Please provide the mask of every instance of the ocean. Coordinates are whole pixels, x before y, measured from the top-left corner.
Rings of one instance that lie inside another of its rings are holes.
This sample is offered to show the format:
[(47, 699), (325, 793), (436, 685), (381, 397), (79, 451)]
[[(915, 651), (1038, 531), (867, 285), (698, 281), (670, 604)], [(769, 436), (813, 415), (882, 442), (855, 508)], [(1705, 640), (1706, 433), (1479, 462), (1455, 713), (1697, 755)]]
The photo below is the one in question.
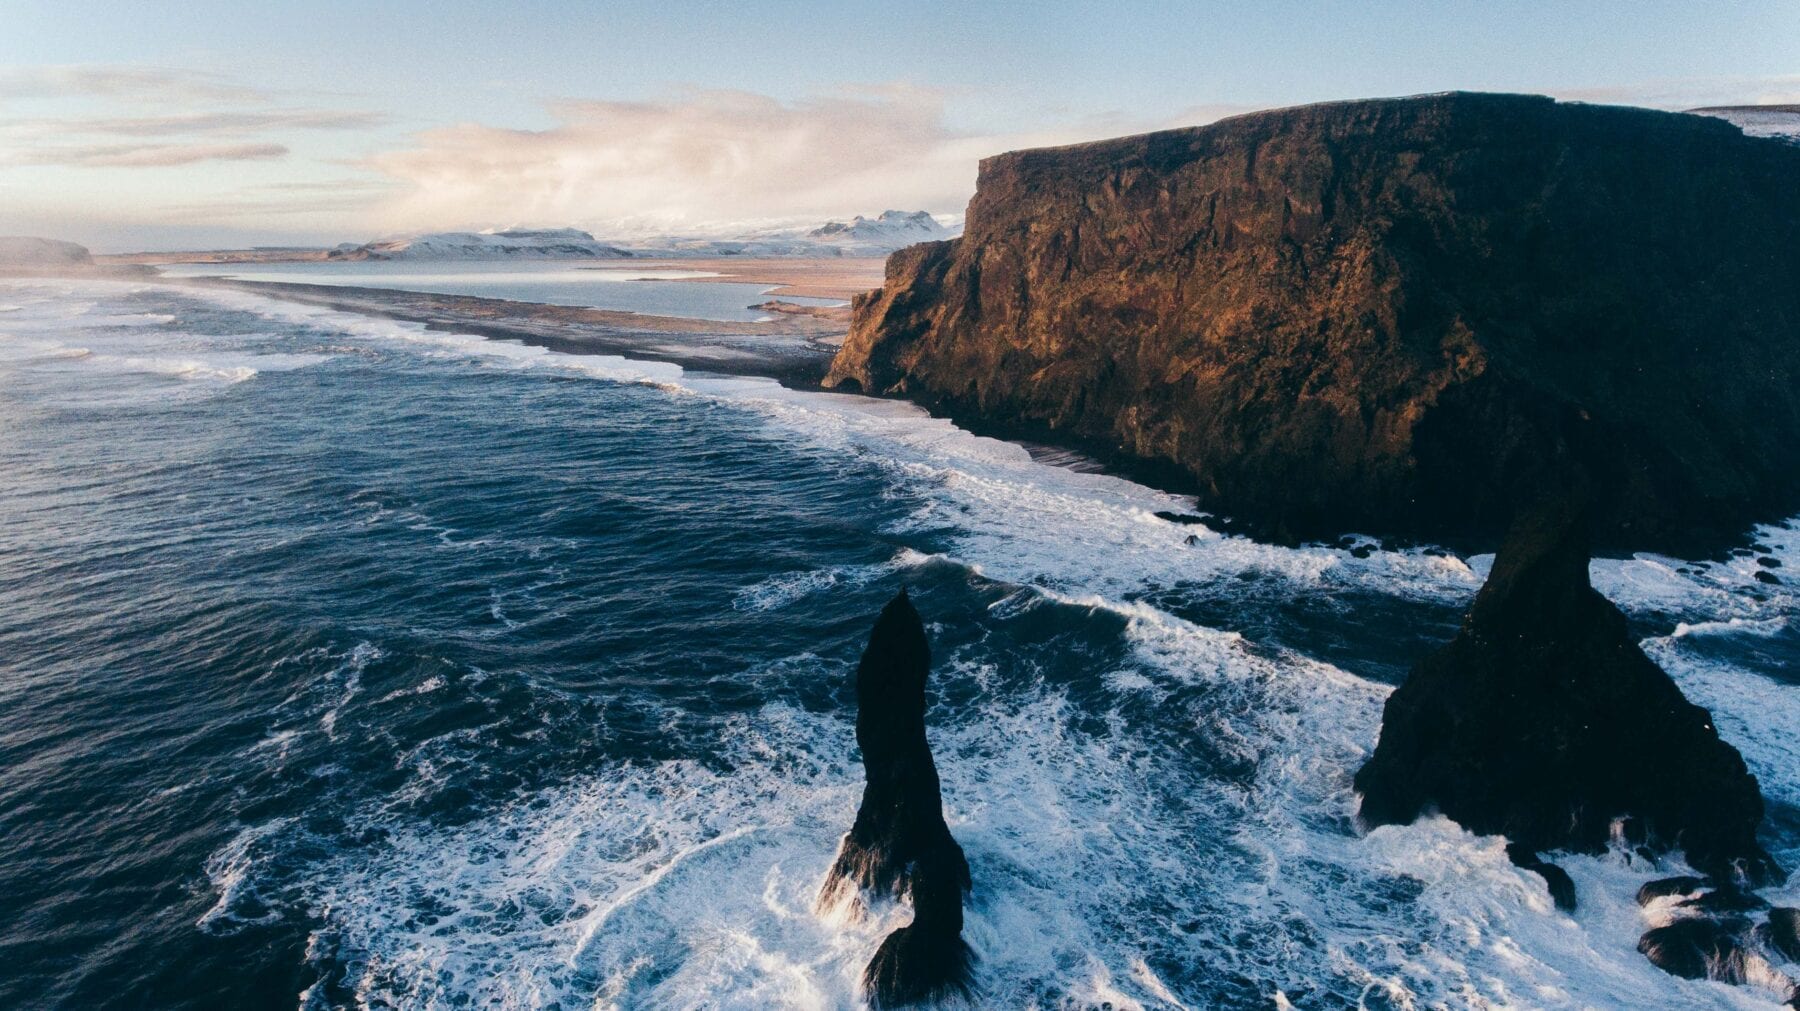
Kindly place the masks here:
[[(1449, 638), (1492, 559), (1439, 552), (1272, 546), (1156, 518), (1192, 503), (1114, 476), (1054, 465), (901, 404), (603, 357), (577, 357), (226, 291), (113, 281), (0, 280), (0, 955), (0, 1008), (854, 1008), (859, 971), (907, 909), (881, 906), (860, 922), (817, 916), (812, 901), (861, 794), (850, 675), (879, 607), (904, 585), (927, 621), (935, 658), (927, 720), (951, 827), (973, 866), (967, 926), (985, 1006), (1061, 1008), (1774, 1007), (1772, 993), (1668, 977), (1638, 954), (1637, 884), (1680, 870), (1626, 855), (1558, 856), (1582, 895), (1573, 915), (1555, 910), (1540, 878), (1511, 867), (1497, 838), (1474, 837), (1442, 818), (1362, 833), (1349, 780), (1377, 739), (1382, 702), (1415, 658)], [(1744, 754), (1770, 801), (1765, 844), (1788, 867), (1800, 866), (1800, 604), (1745, 557), (1699, 563), (1646, 556), (1593, 563), (1595, 584), (1626, 611), (1647, 648)], [(1789, 573), (1800, 565), (1800, 523), (1755, 532)]]

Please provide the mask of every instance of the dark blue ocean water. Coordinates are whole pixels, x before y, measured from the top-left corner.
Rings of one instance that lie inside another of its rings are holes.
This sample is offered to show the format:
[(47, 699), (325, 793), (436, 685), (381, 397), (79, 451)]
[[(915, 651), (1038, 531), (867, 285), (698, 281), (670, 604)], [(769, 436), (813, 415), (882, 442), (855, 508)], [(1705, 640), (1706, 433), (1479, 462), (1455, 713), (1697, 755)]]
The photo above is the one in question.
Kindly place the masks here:
[[(1486, 560), (1262, 546), (1154, 518), (1184, 502), (1114, 478), (1052, 468), (903, 406), (607, 359), (581, 359), (245, 297), (109, 282), (0, 283), (0, 1007), (855, 1007), (855, 976), (904, 908), (849, 923), (814, 913), (811, 900), (860, 793), (848, 678), (875, 612), (903, 584), (930, 622), (936, 664), (929, 721), (951, 823), (977, 880), (966, 934), (982, 958), (983, 1004), (1006, 1007), (1767, 1006), (1767, 995), (1663, 977), (1636, 954), (1635, 884), (1657, 872), (1619, 856), (1569, 859), (1585, 904), (1570, 918), (1488, 840), (1441, 821), (1359, 834), (1348, 780), (1375, 738), (1382, 698), (1416, 655), (1449, 636)], [(1749, 560), (1694, 567), (1647, 558), (1595, 564), (1596, 583), (1630, 612), (1651, 649), (1744, 751), (1773, 803), (1769, 844), (1795, 865), (1800, 777), (1794, 597), (1752, 580)], [(1800, 534), (1772, 527), (1760, 537), (1800, 567)]]

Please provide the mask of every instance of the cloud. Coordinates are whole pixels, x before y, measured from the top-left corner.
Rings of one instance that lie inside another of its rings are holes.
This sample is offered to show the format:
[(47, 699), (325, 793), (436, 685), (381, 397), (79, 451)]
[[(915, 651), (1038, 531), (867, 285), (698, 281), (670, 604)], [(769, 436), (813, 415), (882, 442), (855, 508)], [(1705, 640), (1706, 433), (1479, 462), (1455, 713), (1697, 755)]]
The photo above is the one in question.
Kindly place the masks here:
[(296, 131), (366, 131), (391, 122), (386, 114), (357, 110), (304, 107), (275, 107), (272, 94), (219, 75), (190, 70), (124, 65), (68, 65), (0, 69), (0, 101), (53, 102), (52, 108), (81, 110), (81, 115), (58, 114), (0, 119), (0, 166), (57, 166), (99, 169), (162, 169), (206, 163), (281, 159), (290, 154)]
[(133, 65), (42, 65), (0, 69), (0, 99), (104, 98), (150, 104), (174, 101), (219, 101), (235, 103), (253, 103), (269, 99), (265, 90), (240, 84), (220, 75), (193, 70)]
[(263, 111), (223, 111), (173, 115), (79, 119), (25, 119), (0, 121), (0, 129), (17, 136), (75, 135), (80, 134), (150, 137), (209, 135), (242, 135), (281, 129), (308, 130), (352, 130), (373, 128), (387, 124), (391, 117), (373, 112), (312, 109), (274, 109)]
[(547, 107), (560, 124), (535, 132), (467, 123), (419, 133), (410, 147), (374, 156), (368, 165), (403, 185), (403, 196), (385, 207), (385, 226), (418, 229), (540, 223), (589, 225), (613, 232), (687, 230), (814, 220), (888, 207), (960, 212), (973, 190), (978, 159), (1011, 148), (1077, 141), (1119, 132), (1115, 124), (1031, 133), (987, 134), (955, 130), (948, 125), (939, 93), (901, 85), (854, 90), (794, 103), (742, 91), (694, 91), (650, 102), (559, 101)]
[(359, 217), (365, 215), (377, 201), (389, 193), (392, 184), (355, 178), (339, 178), (319, 181), (270, 183), (242, 189), (230, 194), (216, 194), (203, 201), (161, 205), (158, 209), (162, 216), (177, 221), (226, 221), (272, 219), (336, 214)]
[(191, 165), (199, 162), (265, 160), (284, 157), (290, 152), (286, 146), (272, 143), (220, 144), (89, 145), (43, 148), (20, 153), (7, 160), (6, 164), (95, 168), (155, 168)]

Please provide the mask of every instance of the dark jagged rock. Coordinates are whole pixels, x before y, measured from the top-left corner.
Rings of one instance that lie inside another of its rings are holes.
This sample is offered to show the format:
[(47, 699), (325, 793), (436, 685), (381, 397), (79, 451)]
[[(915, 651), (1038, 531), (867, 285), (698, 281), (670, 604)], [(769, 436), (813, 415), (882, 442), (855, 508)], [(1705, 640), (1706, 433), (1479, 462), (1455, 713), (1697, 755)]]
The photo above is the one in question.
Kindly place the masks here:
[(1461, 93), (1319, 105), (1249, 114), (1202, 127), (986, 158), (962, 239), (911, 246), (890, 257), (882, 289), (855, 301), (853, 326), (825, 381), (909, 398), (977, 427), (1035, 434), (1186, 474), (1207, 510), (1236, 516), (1267, 535), (1310, 540), (1350, 530), (1491, 547), (1546, 473), (1579, 469), (1600, 489), (1598, 546), (1691, 556), (1800, 509), (1800, 340), (1800, 151), (1705, 117), (1505, 95)]
[(1537, 853), (1516, 844), (1509, 844), (1506, 851), (1510, 861), (1519, 868), (1537, 873), (1543, 878), (1557, 908), (1572, 912), (1577, 906), (1576, 890), (1572, 878), (1558, 865), (1542, 860)]
[(1658, 899), (1676, 895), (1689, 895), (1697, 892), (1708, 885), (1706, 879), (1694, 876), (1677, 876), (1647, 882), (1639, 888), (1636, 894), (1637, 905), (1645, 906)]
[(1711, 914), (1724, 913), (1743, 913), (1766, 909), (1770, 905), (1767, 901), (1754, 893), (1734, 886), (1726, 886), (1707, 891), (1677, 903), (1679, 907)]
[(1621, 613), (1590, 586), (1584, 524), (1576, 509), (1561, 504), (1531, 509), (1516, 523), (1454, 641), (1419, 663), (1386, 703), (1379, 744), (1355, 779), (1366, 823), (1406, 823), (1433, 807), (1476, 833), (1504, 835), (1524, 850), (1604, 851), (1617, 820), (1629, 818), (1653, 849), (1682, 848), (1691, 864), (1721, 882), (1768, 883), (1780, 872), (1754, 838), (1764, 811), (1758, 785), (1735, 749), (1721, 740), (1707, 711), (1688, 702), (1673, 681), (1638, 648)]
[(1791, 962), (1800, 962), (1800, 909), (1788, 907), (1778, 907), (1770, 910), (1767, 922), (1761, 933), (1769, 947)]
[(903, 589), (880, 614), (856, 671), (857, 737), (866, 773), (866, 786), (858, 813), (820, 892), (820, 906), (827, 909), (851, 900), (863, 889), (895, 898), (911, 896), (915, 919), (886, 938), (864, 973), (864, 985), (874, 1006), (897, 1006), (970, 992), (973, 954), (961, 937), (963, 897), (972, 887), (967, 860), (944, 822), (939, 780), (924, 731), (925, 690), (930, 664), (929, 647), (920, 617)]
[(1679, 920), (1664, 926), (1654, 928), (1642, 935), (1637, 948), (1655, 965), (1673, 975), (1689, 979), (1709, 979), (1736, 985), (1743, 985), (1748, 979), (1748, 958), (1741, 939), (1750, 927), (1746, 920), (1701, 917)]
[(863, 987), (876, 1007), (895, 1007), (928, 1002), (954, 994), (967, 996), (973, 989), (973, 955), (961, 936), (963, 917), (962, 903), (966, 870), (947, 851), (941, 847), (930, 852), (914, 866), (911, 888), (914, 919), (885, 938), (863, 973)]

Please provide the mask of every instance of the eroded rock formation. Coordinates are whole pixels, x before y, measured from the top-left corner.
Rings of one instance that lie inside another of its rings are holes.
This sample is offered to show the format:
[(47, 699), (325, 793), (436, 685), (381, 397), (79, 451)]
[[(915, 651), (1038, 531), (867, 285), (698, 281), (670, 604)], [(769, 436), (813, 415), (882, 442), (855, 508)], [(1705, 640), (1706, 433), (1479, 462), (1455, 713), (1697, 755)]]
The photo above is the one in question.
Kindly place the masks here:
[[(1732, 883), (1686, 875), (1650, 881), (1640, 887), (1636, 898), (1651, 926), (1639, 939), (1638, 950), (1660, 969), (1680, 977), (1760, 987), (1792, 1006), (1800, 1006), (1800, 990), (1777, 963), (1800, 961), (1794, 930), (1800, 912), (1790, 908), (1770, 908), (1766, 900)], [(1768, 910), (1762, 923), (1754, 923), (1752, 917)]]
[(1523, 852), (1557, 849), (1597, 852), (1607, 847), (1616, 828), (1652, 851), (1679, 847), (1694, 867), (1723, 882), (1767, 883), (1780, 871), (1755, 840), (1764, 809), (1757, 782), (1735, 749), (1721, 739), (1707, 711), (1688, 702), (1674, 682), (1639, 649), (1618, 609), (1590, 587), (1584, 515), (1561, 504), (1531, 509), (1515, 525), (1454, 641), (1420, 662), (1387, 701), (1378, 746), (1354, 779), (1368, 824), (1406, 823), (1434, 807), (1477, 834), (1503, 834)]
[(890, 256), (882, 290), (856, 300), (854, 324), (825, 382), (910, 398), (976, 426), (1042, 432), (1114, 457), (1172, 465), (1190, 477), (1204, 505), (1276, 537), (1310, 538), (1346, 531), (1492, 546), (1548, 474), (1582, 471), (1603, 494), (1597, 508), (1597, 547), (1682, 553), (1718, 547), (1754, 521), (1783, 519), (1800, 507), (1800, 242), (1800, 151), (1707, 117), (1491, 94), (1447, 94), (1339, 103), (1251, 114), (1200, 127), (1060, 148), (1014, 152), (984, 160), (962, 239), (916, 245)]
[(820, 892), (819, 906), (830, 909), (855, 900), (862, 889), (894, 898), (911, 897), (914, 920), (887, 937), (865, 971), (864, 984), (873, 1005), (893, 1007), (970, 992), (973, 954), (962, 939), (963, 898), (972, 886), (967, 861), (944, 821), (939, 780), (925, 734), (926, 683), (930, 665), (929, 647), (920, 617), (903, 589), (881, 612), (856, 671), (857, 737), (866, 773), (866, 786), (858, 813)]

